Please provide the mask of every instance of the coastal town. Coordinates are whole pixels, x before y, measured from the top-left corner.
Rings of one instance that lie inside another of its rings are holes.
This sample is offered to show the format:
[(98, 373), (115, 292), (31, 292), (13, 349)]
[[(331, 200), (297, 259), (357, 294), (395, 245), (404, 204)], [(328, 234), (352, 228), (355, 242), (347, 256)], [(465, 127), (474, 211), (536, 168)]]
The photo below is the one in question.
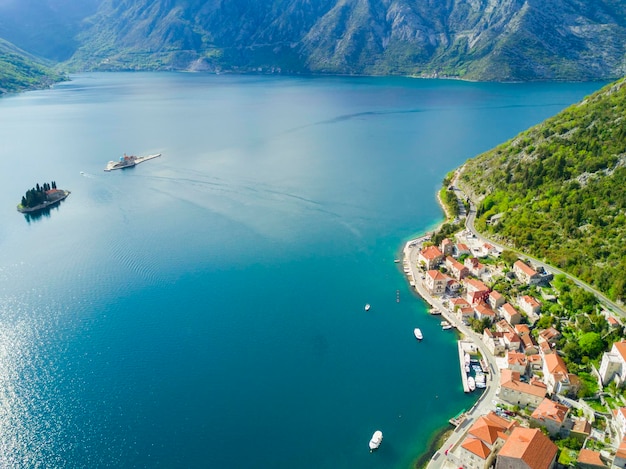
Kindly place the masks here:
[[(474, 406), (451, 419), (451, 428), (428, 463), (428, 469), (471, 469), (504, 468), (546, 469), (569, 466), (587, 469), (626, 467), (626, 397), (624, 391), (626, 376), (626, 342), (624, 338), (623, 311), (609, 307), (593, 298), (585, 306), (566, 304), (567, 289), (578, 288), (543, 264), (511, 252), (475, 232), (471, 220), (474, 207), (454, 182), (447, 188), (457, 197), (459, 209), (454, 217), (446, 210), (448, 219), (460, 229), (453, 234), (442, 238), (442, 228), (407, 242), (403, 251), (403, 268), (411, 286), (431, 306), (431, 314), (441, 314), (445, 322), (458, 330), (460, 371), (464, 392), (472, 392), (479, 376), (485, 387)], [(588, 346), (595, 347), (592, 354), (585, 354)]]

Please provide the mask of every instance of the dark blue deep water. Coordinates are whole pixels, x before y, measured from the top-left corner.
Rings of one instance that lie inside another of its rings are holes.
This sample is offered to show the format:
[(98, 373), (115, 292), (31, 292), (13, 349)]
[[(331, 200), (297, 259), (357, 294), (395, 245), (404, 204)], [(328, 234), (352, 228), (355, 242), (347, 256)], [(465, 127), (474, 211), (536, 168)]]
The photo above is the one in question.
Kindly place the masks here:
[[(434, 198), (444, 175), (468, 159), (552, 115), (599, 88), (600, 84), (485, 84), (397, 78), (285, 78), (168, 73), (84, 74), (51, 89), (0, 98), (0, 467), (327, 468), (407, 468), (425, 449), (431, 436), (474, 399), (462, 393), (454, 335), (440, 330), (438, 319), (427, 316), (425, 305), (411, 292), (395, 260), (405, 240), (441, 221), (442, 214)], [(43, 217), (28, 218), (14, 210), (23, 193), (37, 183), (53, 180), (73, 194)], [(123, 171), (103, 172), (106, 163), (124, 154), (163, 153), (162, 157)], [(380, 451), (370, 455), (366, 444), (376, 428), (385, 434)], [(418, 344), (411, 331), (418, 325), (426, 335)]]

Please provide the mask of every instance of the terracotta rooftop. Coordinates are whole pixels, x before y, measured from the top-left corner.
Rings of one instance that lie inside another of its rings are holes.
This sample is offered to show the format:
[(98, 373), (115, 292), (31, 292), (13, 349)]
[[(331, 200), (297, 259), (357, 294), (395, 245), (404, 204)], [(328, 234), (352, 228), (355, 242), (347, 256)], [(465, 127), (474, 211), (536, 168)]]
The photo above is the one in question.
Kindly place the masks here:
[(420, 252), (420, 255), (426, 259), (431, 260), (435, 259), (435, 258), (443, 256), (443, 254), (439, 248), (435, 246), (429, 246), (425, 248)]
[(538, 429), (516, 427), (502, 447), (497, 458), (504, 457), (518, 459), (522, 460), (529, 469), (548, 469), (556, 456), (558, 448), (553, 442)]
[(561, 357), (557, 354), (549, 354), (544, 356), (544, 360), (546, 367), (549, 372), (553, 374), (558, 373), (567, 374), (568, 372), (567, 367), (565, 363)]
[(617, 342), (613, 344), (613, 347), (616, 348), (617, 352), (618, 352), (622, 359), (622, 360), (626, 362), (626, 341), (620, 341), (622, 342)]
[(572, 432), (588, 435), (591, 433), (591, 424), (584, 418), (574, 419), (574, 424), (572, 430)]
[(541, 305), (536, 299), (528, 295), (523, 295), (525, 296), (522, 296), (520, 301), (524, 302), (534, 308), (536, 307), (540, 307)]
[(491, 453), (491, 451), (487, 445), (482, 441), (480, 439), (471, 437), (467, 437), (463, 442), (461, 446), (465, 449), (476, 455), (485, 461)]
[(442, 280), (446, 281), (450, 278), (446, 275), (437, 270), (428, 270), (427, 275), (436, 281), (437, 280)]
[(520, 260), (519, 260), (514, 263), (514, 267), (516, 267), (521, 271), (530, 276), (537, 275), (537, 272), (525, 263)]
[(607, 467), (601, 459), (599, 452), (583, 448), (580, 451), (577, 460), (577, 462), (589, 465), (592, 465), (600, 467)]
[(539, 405), (532, 414), (532, 418), (539, 420), (543, 420), (548, 419), (556, 422), (560, 425), (564, 424), (569, 408), (563, 405), (546, 398)]
[(546, 385), (540, 386), (535, 383), (525, 383), (520, 381), (520, 373), (507, 369), (501, 369), (501, 379), (500, 383), (501, 387), (509, 389), (538, 397), (545, 397), (547, 390)]

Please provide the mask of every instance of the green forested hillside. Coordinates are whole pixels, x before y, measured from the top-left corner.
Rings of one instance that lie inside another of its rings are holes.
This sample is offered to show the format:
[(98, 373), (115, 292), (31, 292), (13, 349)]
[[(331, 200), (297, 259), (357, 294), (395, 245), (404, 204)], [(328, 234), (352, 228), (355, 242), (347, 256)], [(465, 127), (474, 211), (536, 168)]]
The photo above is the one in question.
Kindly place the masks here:
[(626, 82), (623, 78), (552, 118), (494, 149), (471, 160), (466, 165), (460, 183), (478, 204), (477, 228), (514, 247), (551, 263), (595, 286), (614, 300), (626, 300)]
[(5, 41), (0, 40), (0, 95), (6, 92), (12, 92), (48, 86), (63, 79), (61, 75), (55, 72)]

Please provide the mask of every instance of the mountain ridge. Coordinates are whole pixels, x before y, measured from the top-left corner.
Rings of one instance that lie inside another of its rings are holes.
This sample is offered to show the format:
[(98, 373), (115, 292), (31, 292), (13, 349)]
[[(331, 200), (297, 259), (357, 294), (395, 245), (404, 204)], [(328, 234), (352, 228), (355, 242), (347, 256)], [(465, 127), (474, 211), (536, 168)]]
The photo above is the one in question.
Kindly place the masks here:
[(621, 77), (626, 69), (626, 6), (612, 0), (556, 0), (548, 5), (537, 0), (452, 1), (417, 3), (405, 0), (277, 0), (268, 5), (246, 0), (234, 4), (216, 0), (141, 0), (129, 1), (103, 0), (77, 37), (80, 44), (69, 63), (75, 69), (103, 70), (146, 69), (203, 69), (217, 71), (326, 74), (447, 76), (475, 80), (595, 80)]

